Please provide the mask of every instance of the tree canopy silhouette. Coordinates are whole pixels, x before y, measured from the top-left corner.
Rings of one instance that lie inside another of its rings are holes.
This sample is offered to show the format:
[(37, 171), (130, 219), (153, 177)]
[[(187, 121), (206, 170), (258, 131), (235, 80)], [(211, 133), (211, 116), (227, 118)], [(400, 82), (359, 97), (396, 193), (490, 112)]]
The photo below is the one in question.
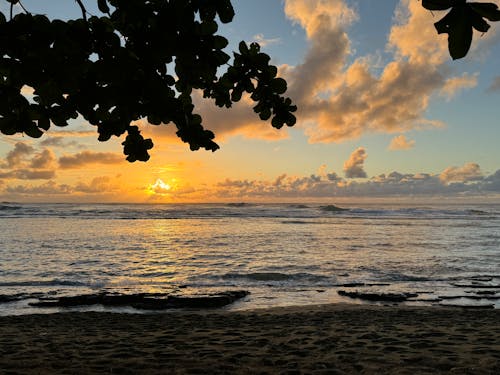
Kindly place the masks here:
[[(256, 104), (253, 108), (262, 120), (271, 119), (272, 127), (293, 126), (297, 120), (293, 114), (296, 109), (291, 100), (283, 96), (287, 88), (286, 80), (277, 77), (277, 68), (270, 64), (270, 56), (261, 52), (258, 44), (241, 42), (230, 66), (230, 56), (222, 50), (228, 45), (227, 39), (217, 34), (218, 22), (227, 23), (233, 19), (234, 11), (230, 0), (98, 0), (98, 8), (104, 15), (87, 17), (87, 11), (80, 0), (76, 0), (82, 11), (82, 17), (74, 20), (50, 20), (46, 15), (33, 15), (28, 11), (12, 16), (12, 6), (19, 0), (6, 0), (12, 4), (9, 18), (0, 12), (0, 131), (5, 134), (23, 133), (31, 137), (40, 137), (51, 125), (66, 126), (69, 120), (80, 115), (97, 129), (100, 142), (127, 133), (123, 146), (128, 161), (149, 160), (148, 150), (154, 146), (150, 139), (144, 139), (138, 128), (130, 123), (143, 118), (155, 125), (174, 123), (177, 128), (177, 135), (194, 150), (201, 148), (214, 151), (219, 148), (211, 131), (204, 129), (201, 116), (195, 113), (191, 95), (195, 89), (202, 90), (204, 98), (213, 99), (218, 107), (229, 107), (247, 92)], [(27, 100), (21, 91), (25, 85), (34, 88), (32, 101)], [(227, 66), (226, 72), (219, 74), (219, 67)]]
[[(96, 126), (100, 141), (107, 141), (113, 136), (127, 135), (122, 145), (129, 161), (148, 161), (148, 150), (153, 147), (152, 139), (144, 139), (134, 121), (145, 119), (152, 125), (175, 123), (177, 135), (194, 150), (201, 148), (214, 151), (220, 147), (214, 142), (214, 133), (202, 127), (202, 117), (195, 113), (192, 97), (193, 90), (202, 90), (204, 98), (213, 100), (217, 106), (230, 108), (246, 92), (255, 103), (254, 110), (262, 120), (270, 120), (273, 127), (293, 126), (296, 121), (294, 114), (297, 109), (290, 98), (286, 98), (287, 82), (277, 76), (278, 69), (270, 63), (270, 56), (261, 52), (258, 43), (247, 44), (241, 41), (230, 65), (231, 58), (223, 49), (229, 44), (226, 38), (217, 34), (219, 23), (230, 23), (234, 16), (231, 0), (96, 0), (101, 16), (90, 16), (81, 0), (74, 0), (83, 13), (81, 18), (65, 21), (32, 14), (17, 0), (4, 0), (10, 3), (10, 15), (0, 14), (0, 132), (9, 135), (21, 133), (38, 138), (53, 125), (66, 126), (69, 120), (81, 116), (92, 125)], [(449, 52), (454, 59), (465, 56), (469, 49), (472, 37), (472, 28), (485, 33), (490, 26), (484, 19), (500, 21), (500, 13), (494, 3), (468, 3), (464, 0), (422, 0), (422, 5), (429, 10), (452, 9), (443, 19), (435, 24), (438, 33), (449, 33)], [(28, 100), (21, 91), (26, 86), (34, 88), (32, 100)], [(14, 4), (21, 6), (23, 12), (13, 15)]]

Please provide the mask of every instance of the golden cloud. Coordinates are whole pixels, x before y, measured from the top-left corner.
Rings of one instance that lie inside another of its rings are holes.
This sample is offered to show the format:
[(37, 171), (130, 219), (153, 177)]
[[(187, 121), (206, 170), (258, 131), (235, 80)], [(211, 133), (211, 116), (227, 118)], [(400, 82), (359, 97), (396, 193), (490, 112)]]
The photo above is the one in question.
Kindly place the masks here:
[(400, 135), (393, 138), (388, 148), (390, 150), (407, 150), (412, 149), (415, 145), (415, 141), (413, 140), (408, 140), (404, 135)]

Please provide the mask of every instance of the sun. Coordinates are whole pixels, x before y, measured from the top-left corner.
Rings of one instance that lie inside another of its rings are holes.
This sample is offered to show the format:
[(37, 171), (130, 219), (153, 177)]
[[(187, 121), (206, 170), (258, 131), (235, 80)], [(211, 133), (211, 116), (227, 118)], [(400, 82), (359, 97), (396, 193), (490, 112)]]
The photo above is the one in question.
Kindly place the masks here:
[(170, 194), (172, 189), (172, 186), (167, 183), (163, 182), (162, 180), (158, 178), (155, 183), (149, 186), (148, 190), (151, 194), (155, 194), (162, 195)]

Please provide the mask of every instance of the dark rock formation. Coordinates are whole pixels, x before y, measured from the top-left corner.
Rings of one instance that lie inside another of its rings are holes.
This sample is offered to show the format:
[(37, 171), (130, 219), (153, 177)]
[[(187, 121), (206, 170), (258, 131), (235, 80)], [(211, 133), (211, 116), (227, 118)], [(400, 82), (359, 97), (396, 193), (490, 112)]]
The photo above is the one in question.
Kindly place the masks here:
[(392, 302), (402, 302), (407, 300), (410, 298), (414, 298), (418, 296), (418, 294), (412, 293), (367, 293), (356, 291), (351, 292), (342, 290), (339, 290), (338, 293), (339, 295), (351, 298), (355, 298), (369, 301)]
[(30, 303), (31, 306), (38, 307), (63, 307), (84, 306), (100, 304), (104, 306), (130, 306), (137, 309), (156, 310), (179, 308), (218, 308), (232, 303), (248, 295), (249, 291), (228, 291), (220, 293), (207, 295), (179, 296), (175, 296), (158, 293), (144, 293), (127, 295), (102, 293), (85, 295), (70, 296), (66, 296), (55, 298), (40, 299), (39, 302)]

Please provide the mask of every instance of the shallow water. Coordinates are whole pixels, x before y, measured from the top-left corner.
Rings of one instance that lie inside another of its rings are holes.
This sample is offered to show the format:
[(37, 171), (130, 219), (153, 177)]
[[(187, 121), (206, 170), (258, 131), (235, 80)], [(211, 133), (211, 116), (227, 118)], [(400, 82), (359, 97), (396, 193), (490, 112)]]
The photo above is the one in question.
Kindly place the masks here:
[[(342, 211), (326, 205), (255, 204), (157, 205), (123, 205), (25, 204), (3, 203), (0, 208), (0, 295), (40, 293), (44, 296), (76, 295), (104, 291), (125, 293), (156, 292), (192, 294), (241, 289), (249, 290), (253, 294), (228, 308), (237, 309), (336, 302), (360, 303), (360, 300), (338, 296), (339, 290), (385, 293), (418, 292), (417, 299), (406, 304), (431, 304), (500, 305), (500, 205), (433, 205), (421, 206), (399, 205), (353, 205)], [(32, 299), (24, 298), (16, 302), (0, 303), (0, 315), (38, 312), (51, 312), (56, 310), (28, 307)], [(366, 286), (345, 286), (352, 283), (387, 284)]]

